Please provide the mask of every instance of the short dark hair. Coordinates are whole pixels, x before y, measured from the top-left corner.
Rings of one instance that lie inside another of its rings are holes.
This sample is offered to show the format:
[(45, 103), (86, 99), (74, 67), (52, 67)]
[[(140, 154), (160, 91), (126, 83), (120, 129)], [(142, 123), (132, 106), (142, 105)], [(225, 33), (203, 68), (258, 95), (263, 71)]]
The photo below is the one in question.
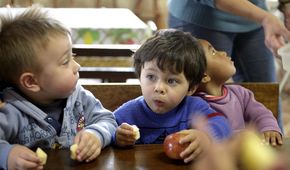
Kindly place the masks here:
[(134, 65), (136, 74), (138, 78), (140, 78), (141, 70), (145, 62), (149, 62), (155, 59), (159, 69), (163, 71), (167, 69), (173, 73), (179, 73), (184, 72), (184, 74), (189, 83), (190, 87), (197, 85), (200, 83), (206, 69), (206, 60), (204, 52), (200, 42), (189, 33), (174, 29), (163, 29), (158, 31), (151, 37), (144, 42), (139, 49), (135, 52), (134, 56)]

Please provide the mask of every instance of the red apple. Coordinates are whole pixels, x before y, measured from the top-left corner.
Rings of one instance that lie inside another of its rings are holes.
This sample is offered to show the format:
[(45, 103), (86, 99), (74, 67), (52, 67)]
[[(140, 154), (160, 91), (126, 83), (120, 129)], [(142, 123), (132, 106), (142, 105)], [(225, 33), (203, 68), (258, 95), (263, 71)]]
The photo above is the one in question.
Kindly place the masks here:
[(185, 137), (187, 134), (185, 133), (177, 132), (172, 134), (171, 134), (166, 137), (163, 144), (163, 148), (165, 153), (169, 158), (176, 159), (183, 159), (180, 157), (180, 153), (186, 149), (189, 144), (189, 143), (184, 144), (180, 144), (179, 142), (181, 138)]

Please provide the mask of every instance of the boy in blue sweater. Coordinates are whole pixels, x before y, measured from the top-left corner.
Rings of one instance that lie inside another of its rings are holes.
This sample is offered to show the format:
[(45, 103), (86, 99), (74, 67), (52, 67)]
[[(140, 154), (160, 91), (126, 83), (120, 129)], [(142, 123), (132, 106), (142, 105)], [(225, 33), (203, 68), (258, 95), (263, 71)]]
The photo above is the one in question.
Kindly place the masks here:
[[(195, 116), (202, 116), (207, 118), (211, 135), (218, 140), (228, 138), (231, 134), (231, 130), (227, 118), (222, 114), (215, 111), (203, 100), (199, 97), (191, 97), (203, 77), (206, 67), (206, 61), (203, 50), (199, 42), (188, 33), (172, 29), (170, 30), (160, 30), (153, 36), (146, 41), (136, 52), (134, 56), (134, 65), (136, 73), (139, 78), (142, 92), (142, 96), (127, 102), (114, 111), (118, 126), (115, 137), (115, 144), (119, 146), (128, 146), (136, 144), (144, 144), (163, 143), (166, 136), (175, 132), (182, 131), (188, 135), (181, 139), (179, 143), (191, 143), (180, 155), (184, 162), (189, 162), (197, 157), (205, 148), (209, 144), (211, 139), (202, 131), (195, 129)], [(136, 141), (132, 125), (136, 125), (140, 131), (140, 138)]]

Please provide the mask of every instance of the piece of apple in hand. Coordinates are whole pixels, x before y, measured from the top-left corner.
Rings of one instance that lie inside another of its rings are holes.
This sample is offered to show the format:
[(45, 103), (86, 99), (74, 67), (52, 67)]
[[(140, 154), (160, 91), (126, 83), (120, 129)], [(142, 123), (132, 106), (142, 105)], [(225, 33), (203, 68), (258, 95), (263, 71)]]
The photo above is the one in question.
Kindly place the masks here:
[(74, 144), (70, 146), (70, 155), (71, 159), (76, 160), (77, 158), (77, 151), (76, 153), (78, 145), (76, 144)]
[(188, 134), (186, 133), (181, 132), (178, 132), (171, 134), (167, 136), (166, 137), (163, 144), (163, 148), (165, 153), (169, 158), (174, 159), (183, 159), (180, 157), (180, 153), (186, 149), (188, 147), (189, 143), (181, 144), (179, 143), (180, 139), (186, 136)]
[(132, 125), (133, 130), (134, 134), (135, 141), (136, 139), (137, 141), (140, 137), (140, 134), (139, 129), (136, 125)]
[(36, 154), (37, 156), (40, 160), (41, 161), (41, 165), (45, 165), (47, 160), (47, 155), (42, 149), (38, 147), (36, 151)]

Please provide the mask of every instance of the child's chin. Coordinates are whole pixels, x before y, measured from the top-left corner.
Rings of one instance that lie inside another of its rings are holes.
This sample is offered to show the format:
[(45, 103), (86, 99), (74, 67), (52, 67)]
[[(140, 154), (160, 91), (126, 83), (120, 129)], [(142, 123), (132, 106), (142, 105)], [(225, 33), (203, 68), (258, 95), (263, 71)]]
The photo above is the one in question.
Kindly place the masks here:
[(68, 96), (72, 95), (75, 90), (75, 89), (71, 90), (70, 92), (64, 93), (62, 93), (64, 94), (60, 97), (64, 99), (70, 97)]
[[(153, 112), (159, 114), (163, 114), (169, 111), (165, 111), (160, 109), (154, 109)], [(151, 110), (152, 110), (152, 109), (151, 108)]]

